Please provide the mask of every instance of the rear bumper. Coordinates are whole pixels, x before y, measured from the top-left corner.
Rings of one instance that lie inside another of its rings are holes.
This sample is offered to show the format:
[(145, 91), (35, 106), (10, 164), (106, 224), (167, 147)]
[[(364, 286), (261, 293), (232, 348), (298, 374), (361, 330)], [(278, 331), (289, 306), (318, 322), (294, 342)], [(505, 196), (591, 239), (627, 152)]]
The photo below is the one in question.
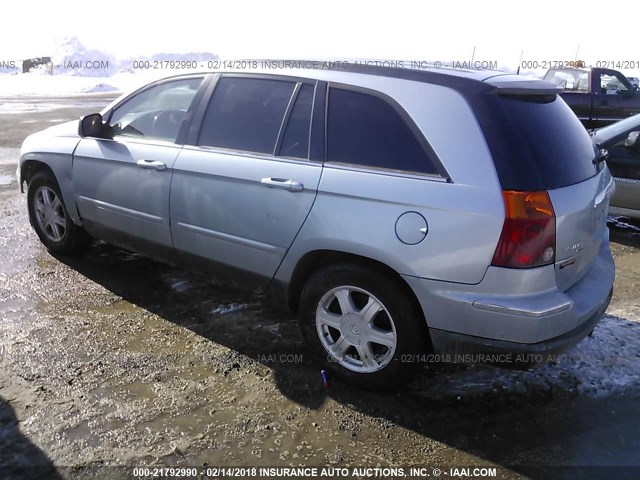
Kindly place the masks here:
[[(607, 237), (602, 242), (598, 253), (582, 279), (565, 292), (544, 286), (554, 285), (556, 273), (553, 266), (543, 267), (525, 272), (514, 270), (502, 269), (498, 272), (489, 270), (484, 281), (477, 285), (446, 284), (413, 277), (404, 277), (416, 294), (423, 308), (435, 353), (446, 353), (448, 358), (469, 354), (493, 353), (527, 354), (536, 356), (557, 354), (570, 348), (590, 333), (604, 313), (610, 301), (615, 275), (615, 268)], [(542, 361), (536, 357), (533, 362)]]
[(600, 321), (610, 302), (613, 290), (609, 294), (602, 302), (592, 315), (574, 329), (557, 337), (541, 342), (530, 344), (494, 340), (435, 329), (429, 329), (430, 334), (435, 353), (440, 354), (449, 361), (453, 363), (498, 363), (504, 366), (511, 366), (527, 365), (558, 360), (561, 354), (577, 344), (592, 332), (596, 325)]

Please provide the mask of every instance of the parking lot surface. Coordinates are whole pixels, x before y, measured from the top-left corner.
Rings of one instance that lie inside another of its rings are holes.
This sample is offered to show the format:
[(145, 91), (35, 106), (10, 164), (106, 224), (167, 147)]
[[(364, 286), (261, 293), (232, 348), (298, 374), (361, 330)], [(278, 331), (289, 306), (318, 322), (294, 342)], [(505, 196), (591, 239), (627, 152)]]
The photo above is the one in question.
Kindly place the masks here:
[(50, 99), (0, 99), (0, 193), (0, 465), (43, 465), (65, 477), (96, 465), (259, 465), (400, 466), (417, 465), (451, 467), (483, 465), (505, 467), (501, 478), (576, 478), (576, 470), (529, 470), (526, 466), (620, 466), (615, 470), (580, 470), (580, 478), (638, 477), (640, 460), (640, 223), (612, 217), (610, 227), (617, 272), (614, 298), (605, 317), (592, 334), (556, 363), (542, 365), (528, 371), (510, 371), (487, 366), (428, 365), (414, 382), (395, 392), (367, 393), (333, 379), (326, 390), (319, 371), (309, 361), (294, 317), (271, 310), (257, 298), (97, 241), (78, 257), (53, 257), (42, 247), (28, 223), (25, 195), (20, 194), (15, 178), (20, 143), (30, 132), (101, 109), (111, 98), (102, 94)]

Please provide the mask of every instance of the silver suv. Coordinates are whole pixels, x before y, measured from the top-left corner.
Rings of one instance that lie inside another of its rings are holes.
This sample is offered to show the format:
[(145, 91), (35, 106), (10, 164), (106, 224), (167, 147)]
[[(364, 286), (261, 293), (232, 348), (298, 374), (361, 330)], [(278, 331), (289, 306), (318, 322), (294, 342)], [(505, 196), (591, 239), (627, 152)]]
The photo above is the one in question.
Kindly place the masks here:
[(321, 365), (364, 387), (388, 387), (403, 381), (422, 360), (471, 361), (499, 359), (524, 364), (540, 361), (577, 343), (592, 331), (610, 301), (615, 274), (605, 217), (614, 185), (602, 152), (594, 148), (588, 134), (551, 83), (494, 72), (371, 67), (307, 62), (302, 68), (211, 72), (161, 79), (114, 102), (102, 112), (34, 134), (24, 141), (18, 173), (20, 184), (28, 184), (28, 210), (34, 230), (50, 251), (69, 254), (87, 243), (89, 236), (253, 289), (257, 287), (278, 305), (296, 312), (311, 349)]

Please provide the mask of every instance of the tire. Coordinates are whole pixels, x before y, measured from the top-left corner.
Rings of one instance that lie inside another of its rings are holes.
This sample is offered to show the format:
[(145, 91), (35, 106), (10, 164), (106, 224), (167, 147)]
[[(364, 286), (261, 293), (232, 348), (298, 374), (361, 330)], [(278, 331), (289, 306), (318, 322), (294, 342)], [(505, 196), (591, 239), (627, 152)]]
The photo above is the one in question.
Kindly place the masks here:
[(428, 344), (428, 334), (423, 316), (405, 290), (393, 279), (377, 270), (357, 264), (340, 264), (326, 267), (311, 275), (301, 292), (299, 318), (302, 332), (314, 356), (323, 368), (342, 378), (348, 383), (367, 389), (376, 390), (394, 388), (409, 380), (419, 364), (410, 360), (425, 352)]
[(57, 181), (50, 172), (38, 172), (30, 181), (28, 185), (27, 199), (30, 222), (41, 241), (51, 253), (64, 254), (70, 254), (78, 251), (89, 243), (90, 238), (83, 228), (74, 224), (69, 215), (63, 200)]

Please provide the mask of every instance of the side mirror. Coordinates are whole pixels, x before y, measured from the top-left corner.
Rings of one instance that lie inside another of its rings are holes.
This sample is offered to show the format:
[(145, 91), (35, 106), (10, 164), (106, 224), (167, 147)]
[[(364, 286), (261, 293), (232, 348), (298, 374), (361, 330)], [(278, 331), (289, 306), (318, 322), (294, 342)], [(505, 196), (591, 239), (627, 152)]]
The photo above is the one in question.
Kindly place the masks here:
[(82, 137), (92, 137), (109, 139), (114, 137), (110, 132), (111, 128), (103, 123), (102, 115), (98, 113), (94, 113), (85, 116), (80, 119), (78, 129), (78, 134)]
[(625, 141), (624, 146), (632, 148), (633, 147), (638, 147), (640, 144), (640, 131), (633, 131), (632, 133), (631, 131)]

